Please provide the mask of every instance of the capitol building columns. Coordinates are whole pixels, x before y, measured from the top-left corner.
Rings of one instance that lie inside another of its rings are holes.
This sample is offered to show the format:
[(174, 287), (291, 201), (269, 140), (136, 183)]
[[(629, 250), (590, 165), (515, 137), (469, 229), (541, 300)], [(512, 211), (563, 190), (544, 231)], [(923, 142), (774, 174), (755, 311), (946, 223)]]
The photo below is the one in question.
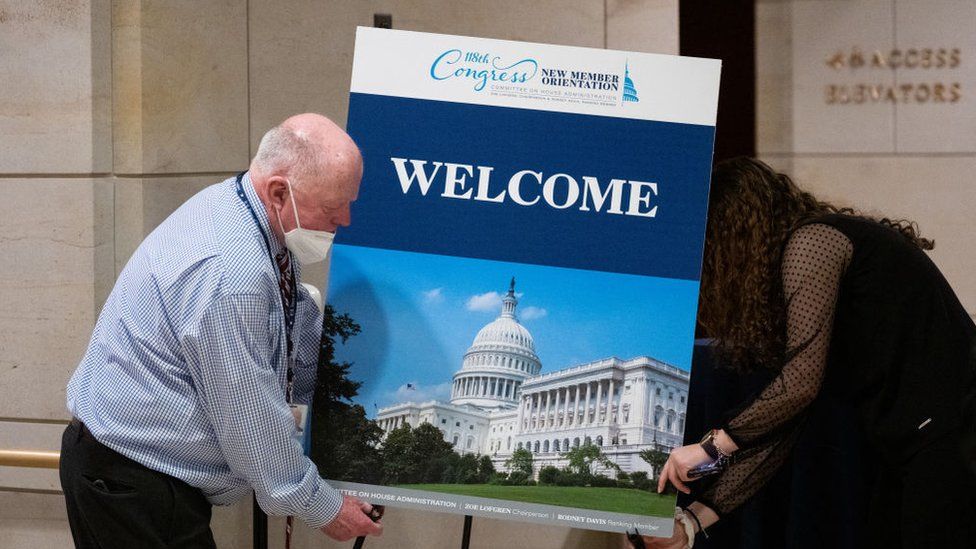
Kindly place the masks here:
[(619, 390), (620, 396), (618, 400), (617, 411), (616, 415), (618, 424), (624, 424), (624, 396), (625, 386), (622, 382)]
[(599, 424), (601, 423), (600, 418), (600, 409), (602, 394), (602, 390), (603, 384), (599, 381), (597, 381), (596, 400), (594, 407), (594, 411), (593, 416), (591, 420), (590, 425)]
[(499, 405), (507, 403), (511, 404), (515, 399), (522, 381), (502, 375), (496, 376), (468, 375), (454, 380), (452, 387), (452, 399), (473, 398), (487, 398), (499, 401)]
[(647, 395), (649, 388), (648, 380), (643, 378), (636, 381), (636, 385), (638, 409), (634, 411), (634, 422), (640, 425), (642, 424), (647, 425), (647, 414), (649, 406), (649, 399)]
[(625, 399), (623, 381), (612, 377), (608, 379), (593, 380), (538, 390), (530, 390), (522, 393), (518, 401), (517, 425), (522, 433), (558, 430), (572, 428), (596, 428), (623, 425), (627, 423), (639, 421), (639, 417), (628, 418), (628, 422), (624, 422), (624, 409), (633, 398)]
[(582, 422), (582, 425), (588, 425), (591, 423), (590, 418), (591, 418), (590, 413), (591, 391), (591, 384), (587, 382), (586, 387), (586, 399), (585, 397), (583, 412), (584, 414)]
[(524, 396), (520, 396), (519, 401), (517, 421), (516, 425), (519, 432), (523, 430), (524, 413), (526, 406), (526, 399)]
[(574, 403), (572, 411), (572, 418), (571, 425), (575, 426), (580, 424), (579, 412), (581, 387), (577, 384), (574, 388)]

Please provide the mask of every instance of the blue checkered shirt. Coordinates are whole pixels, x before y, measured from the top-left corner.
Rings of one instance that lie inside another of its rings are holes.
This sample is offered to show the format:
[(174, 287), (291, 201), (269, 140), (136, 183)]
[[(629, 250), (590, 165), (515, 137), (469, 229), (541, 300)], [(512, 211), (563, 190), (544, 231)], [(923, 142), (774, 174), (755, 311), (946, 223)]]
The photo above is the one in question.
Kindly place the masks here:
[[(294, 420), (285, 399), (287, 363), (284, 312), (279, 294), (278, 273), (255, 221), (237, 194), (234, 177), (205, 189), (187, 201), (146, 238), (123, 269), (97, 321), (89, 346), (67, 389), (67, 405), (101, 443), (142, 464), (199, 488), (212, 504), (227, 505), (254, 491), (261, 506), (270, 515), (295, 515), (315, 529), (329, 523), (339, 512), (343, 496), (322, 480), (294, 437)], [(311, 404), (323, 318), (306, 290), (300, 284), (294, 332), (297, 349), (294, 388), (294, 402)], [(276, 254), (281, 250), (248, 175), (241, 183)]]

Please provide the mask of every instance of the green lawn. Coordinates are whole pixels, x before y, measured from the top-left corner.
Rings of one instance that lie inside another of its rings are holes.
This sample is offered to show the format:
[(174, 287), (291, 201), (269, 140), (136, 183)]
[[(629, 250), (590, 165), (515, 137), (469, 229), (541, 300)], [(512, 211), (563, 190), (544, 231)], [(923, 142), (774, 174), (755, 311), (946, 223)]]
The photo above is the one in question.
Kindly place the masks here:
[(671, 517), (674, 513), (677, 498), (673, 495), (660, 495), (646, 491), (622, 488), (600, 487), (517, 486), (509, 486), (482, 484), (410, 484), (395, 486), (402, 488), (506, 500), (571, 507), (628, 514)]

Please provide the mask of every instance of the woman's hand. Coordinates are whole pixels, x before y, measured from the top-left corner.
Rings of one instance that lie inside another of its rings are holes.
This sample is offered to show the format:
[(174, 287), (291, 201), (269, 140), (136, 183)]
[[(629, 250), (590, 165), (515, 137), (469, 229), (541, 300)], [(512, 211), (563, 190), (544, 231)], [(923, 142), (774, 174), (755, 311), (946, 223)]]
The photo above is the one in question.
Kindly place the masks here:
[(663, 492), (669, 480), (677, 489), (687, 494), (690, 490), (684, 483), (693, 480), (688, 477), (688, 471), (701, 464), (712, 461), (700, 444), (695, 444), (677, 448), (671, 451), (668, 459), (659, 476), (658, 489), (659, 493)]
[(676, 520), (674, 526), (673, 534), (671, 538), (667, 538), (643, 536), (643, 540), (647, 549), (685, 549), (689, 541), (683, 525)]

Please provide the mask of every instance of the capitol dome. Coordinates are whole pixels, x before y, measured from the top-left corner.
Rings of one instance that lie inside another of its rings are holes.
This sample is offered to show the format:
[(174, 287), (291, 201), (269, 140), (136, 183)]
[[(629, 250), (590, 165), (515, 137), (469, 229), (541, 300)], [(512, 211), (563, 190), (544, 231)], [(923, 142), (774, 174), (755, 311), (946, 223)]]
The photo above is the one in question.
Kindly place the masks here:
[(536, 353), (532, 334), (517, 320), (516, 311), (518, 301), (515, 295), (515, 282), (512, 278), (508, 293), (504, 296), (501, 313), (496, 319), (482, 328), (465, 354), (461, 369), (455, 374), (451, 403), (456, 404), (466, 404), (484, 408), (494, 408), (515, 406), (522, 381), (539, 374), (541, 363)]
[(529, 331), (514, 318), (501, 316), (480, 330), (468, 352), (478, 349), (513, 347), (534, 354), (534, 341)]

